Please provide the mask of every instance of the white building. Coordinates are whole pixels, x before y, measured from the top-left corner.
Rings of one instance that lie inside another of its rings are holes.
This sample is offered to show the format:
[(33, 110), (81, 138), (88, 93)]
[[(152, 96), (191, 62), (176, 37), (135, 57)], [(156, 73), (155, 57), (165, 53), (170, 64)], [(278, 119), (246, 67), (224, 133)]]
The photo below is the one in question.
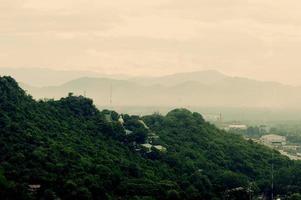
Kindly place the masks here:
[(145, 144), (141, 144), (141, 146), (145, 149), (147, 153), (150, 153), (151, 151), (152, 145), (147, 143)]
[(287, 137), (278, 135), (272, 134), (268, 134), (270, 135), (265, 135), (260, 138), (260, 141), (263, 143), (267, 145), (274, 145), (279, 146), (279, 145), (283, 146), (281, 145), (286, 145), (286, 138)]
[(124, 124), (124, 120), (122, 116), (123, 115), (120, 115), (118, 121), (122, 126)]
[(168, 151), (167, 150), (166, 148), (160, 145), (154, 145), (153, 147), (159, 151), (164, 152)]
[(166, 148), (161, 145), (152, 145), (148, 143), (144, 144), (141, 144), (141, 148), (142, 146), (146, 151), (148, 153), (152, 152), (152, 148), (153, 148), (161, 152), (166, 152), (167, 150)]
[(228, 128), (229, 130), (234, 129), (243, 130), (247, 130), (247, 126), (242, 124), (231, 124), (233, 125), (229, 125)]

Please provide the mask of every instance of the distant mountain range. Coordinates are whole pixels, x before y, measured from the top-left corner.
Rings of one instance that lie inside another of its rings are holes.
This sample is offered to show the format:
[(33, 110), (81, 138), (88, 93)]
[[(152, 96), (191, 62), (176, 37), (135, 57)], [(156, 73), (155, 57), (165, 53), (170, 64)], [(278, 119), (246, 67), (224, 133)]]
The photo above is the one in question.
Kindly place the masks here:
[(141, 77), (131, 78), (130, 80), (135, 82), (138, 83), (146, 85), (151, 85), (158, 84), (168, 86), (173, 86), (188, 82), (197, 82), (202, 84), (206, 84), (206, 85), (215, 83), (224, 79), (228, 77), (227, 76), (217, 71), (213, 70), (208, 70), (206, 71), (200, 71), (183, 73), (179, 73), (165, 76), (157, 77)]
[(111, 75), (88, 71), (78, 71), (72, 70), (74, 71), (62, 70), (55, 70), (43, 68), (8, 68), (0, 67), (0, 75), (2, 76), (7, 75), (11, 76), (15, 78), (20, 82), (27, 85), (39, 87), (58, 85), (60, 85), (72, 80), (77, 79), (83, 77), (99, 77), (116, 78), (118, 79), (122, 77), (123, 78), (128, 77), (124, 75)]
[(112, 95), (112, 104), (115, 106), (176, 106), (187, 107), (191, 106), (216, 107), (253, 107), (276, 108), (301, 108), (300, 104), (301, 100), (301, 88), (297, 87), (289, 86), (274, 82), (266, 82), (237, 77), (228, 76), (216, 71), (198, 71), (200, 72), (182, 73), (159, 77), (140, 77), (130, 78), (126, 77), (122, 80), (114, 77), (102, 76), (93, 77), (89, 75), (85, 77), (77, 78), (60, 85), (43, 87), (35, 87), (24, 84), (21, 86), (36, 98), (59, 98), (65, 96), (70, 92), (79, 95), (86, 95), (92, 98), (96, 104), (101, 106), (110, 105), (110, 98)]

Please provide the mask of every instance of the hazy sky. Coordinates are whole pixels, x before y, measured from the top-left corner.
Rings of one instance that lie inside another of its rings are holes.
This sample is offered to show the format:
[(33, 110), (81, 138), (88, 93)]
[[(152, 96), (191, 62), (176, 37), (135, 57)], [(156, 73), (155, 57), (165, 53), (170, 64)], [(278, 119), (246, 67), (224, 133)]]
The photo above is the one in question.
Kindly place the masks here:
[(120, 73), (136, 75), (160, 75), (188, 71), (215, 69), (231, 75), (244, 76), (259, 79), (274, 80), (292, 84), (301, 84), (301, 0), (0, 0), (0, 67), (42, 67), (56, 69), (65, 69), (90, 70), (105, 73)]

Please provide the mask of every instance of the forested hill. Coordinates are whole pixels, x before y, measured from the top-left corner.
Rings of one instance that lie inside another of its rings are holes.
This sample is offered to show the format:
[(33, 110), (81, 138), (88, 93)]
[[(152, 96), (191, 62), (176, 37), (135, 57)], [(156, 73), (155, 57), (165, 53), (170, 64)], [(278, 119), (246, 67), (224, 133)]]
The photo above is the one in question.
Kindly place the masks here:
[(245, 140), (239, 136), (228, 134), (205, 122), (200, 114), (183, 109), (176, 109), (163, 116), (158, 114), (142, 117), (137, 116), (121, 115), (113, 111), (98, 111), (91, 100), (81, 96), (74, 96), (70, 93), (67, 97), (59, 100), (35, 101), (21, 89), (12, 77), (0, 77), (0, 199), (142, 199), (222, 199), (226, 197), (233, 199), (248, 199), (250, 194), (254, 196), (261, 194), (269, 195), (271, 182), (271, 163), (275, 163), (275, 194), (287, 195), (301, 191), (301, 164), (287, 159), (276, 152), (272, 156), (272, 151), (264, 147)]

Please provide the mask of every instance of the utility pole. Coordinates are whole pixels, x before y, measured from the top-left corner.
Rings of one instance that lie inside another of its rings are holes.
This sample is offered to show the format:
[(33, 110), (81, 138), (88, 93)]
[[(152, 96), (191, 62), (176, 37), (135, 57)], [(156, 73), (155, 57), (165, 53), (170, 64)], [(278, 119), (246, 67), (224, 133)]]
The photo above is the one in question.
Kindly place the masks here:
[(271, 179), (272, 177), (271, 188), (271, 200), (274, 200), (274, 148), (272, 148), (272, 165), (271, 169), (272, 167), (271, 171), (272, 169), (272, 174)]
[(252, 183), (249, 183), (247, 190), (247, 192), (249, 196), (249, 200), (252, 200), (253, 199), (252, 195), (254, 191), (252, 189), (254, 185), (255, 182), (250, 182)]

